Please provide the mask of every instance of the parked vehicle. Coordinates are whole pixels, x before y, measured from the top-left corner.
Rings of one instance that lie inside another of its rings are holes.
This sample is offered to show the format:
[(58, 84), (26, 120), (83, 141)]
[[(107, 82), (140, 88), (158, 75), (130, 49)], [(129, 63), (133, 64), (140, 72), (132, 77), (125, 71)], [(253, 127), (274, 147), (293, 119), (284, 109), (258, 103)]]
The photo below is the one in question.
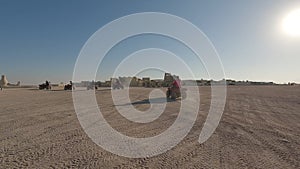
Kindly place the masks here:
[(64, 87), (64, 90), (72, 90), (76, 88), (74, 87), (72, 81), (70, 81), (70, 84), (66, 84)]
[(39, 85), (39, 89), (42, 90), (46, 89), (47, 90), (51, 90), (51, 86), (49, 81), (44, 82), (46, 83), (40, 84)]

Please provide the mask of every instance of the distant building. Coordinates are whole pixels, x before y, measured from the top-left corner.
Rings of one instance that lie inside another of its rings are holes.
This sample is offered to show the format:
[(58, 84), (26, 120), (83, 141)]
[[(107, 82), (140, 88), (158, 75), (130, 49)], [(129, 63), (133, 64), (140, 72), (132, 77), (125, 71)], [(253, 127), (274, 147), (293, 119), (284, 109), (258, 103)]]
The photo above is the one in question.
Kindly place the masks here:
[(153, 87), (161, 87), (163, 83), (163, 80), (151, 80), (150, 82), (150, 86)]
[(7, 80), (5, 75), (3, 75), (1, 76), (0, 85), (2, 87), (6, 87), (8, 84), (8, 80)]
[(143, 87), (143, 85), (144, 83), (142, 79), (138, 79), (138, 87)]
[(149, 77), (145, 77), (143, 78), (142, 79), (143, 83), (143, 87), (150, 87), (150, 78)]
[(198, 84), (196, 80), (182, 80), (181, 82), (183, 86), (197, 86)]
[(139, 79), (136, 77), (132, 77), (134, 78), (131, 78), (130, 82), (130, 86), (133, 87), (137, 87), (139, 82)]
[(110, 81), (105, 81), (103, 86), (106, 87), (111, 87), (111, 81), (109, 80)]
[(210, 85), (210, 81), (202, 79), (200, 80), (196, 80), (197, 85), (200, 86)]
[(226, 79), (226, 84), (229, 85), (236, 85), (236, 81), (234, 80), (228, 79), (227, 81)]
[(125, 87), (129, 87), (129, 86), (131, 82), (132, 77), (119, 77), (119, 80), (121, 84)]

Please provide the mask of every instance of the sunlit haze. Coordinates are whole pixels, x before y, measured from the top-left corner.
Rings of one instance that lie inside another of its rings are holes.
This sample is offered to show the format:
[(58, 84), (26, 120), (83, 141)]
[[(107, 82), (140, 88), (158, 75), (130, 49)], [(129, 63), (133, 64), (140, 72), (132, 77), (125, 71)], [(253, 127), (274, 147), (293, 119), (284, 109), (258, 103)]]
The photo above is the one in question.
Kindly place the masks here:
[(283, 23), (283, 27), (286, 32), (287, 33), (293, 36), (300, 36), (300, 8), (298, 9), (293, 11), (288, 14), (284, 19)]

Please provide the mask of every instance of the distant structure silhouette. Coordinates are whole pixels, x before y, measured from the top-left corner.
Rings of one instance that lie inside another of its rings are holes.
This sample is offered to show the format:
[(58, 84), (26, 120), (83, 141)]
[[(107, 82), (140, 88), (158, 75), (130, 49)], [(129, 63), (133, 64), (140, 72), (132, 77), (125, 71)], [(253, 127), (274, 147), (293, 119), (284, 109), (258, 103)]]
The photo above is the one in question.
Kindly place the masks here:
[(7, 86), (8, 82), (8, 81), (5, 75), (2, 75), (1, 78), (0, 85), (5, 86)]
[(7, 86), (8, 84), (8, 80), (7, 80), (5, 75), (2, 75), (1, 78), (0, 83), (0, 87), (2, 91), (2, 88)]

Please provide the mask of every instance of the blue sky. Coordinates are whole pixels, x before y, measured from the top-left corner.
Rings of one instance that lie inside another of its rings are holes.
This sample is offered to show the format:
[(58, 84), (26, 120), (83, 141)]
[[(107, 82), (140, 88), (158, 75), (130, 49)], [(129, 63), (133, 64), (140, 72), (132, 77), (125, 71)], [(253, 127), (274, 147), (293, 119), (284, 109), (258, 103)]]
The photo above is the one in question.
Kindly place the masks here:
[[(42, 1), (0, 0), (0, 74), (5, 74), (10, 82), (20, 81), (26, 84), (35, 84), (43, 82), (47, 79), (53, 82), (67, 82), (71, 79), (76, 58), (84, 44), (93, 33), (106, 24), (120, 17), (139, 12), (160, 12), (174, 14), (191, 22), (204, 32), (214, 45), (223, 64), (226, 77), (241, 80), (273, 81), (281, 83), (291, 81), (300, 82), (300, 37), (292, 37), (283, 32), (281, 28), (282, 19), (292, 10), (300, 7), (300, 1), (296, 0), (256, 0), (242, 1), (238, 0), (186, 1), (173, 0), (159, 1), (123, 0), (101, 1)], [(115, 47), (116, 51), (111, 51), (106, 57), (102, 67), (100, 66), (97, 78), (101, 80), (107, 79), (112, 71), (126, 53), (129, 54), (135, 50), (146, 47), (175, 48), (187, 57), (185, 59), (193, 64), (193, 60), (188, 59), (188, 51), (184, 53), (185, 49), (179, 50), (178, 43), (169, 41), (165, 38), (154, 36), (145, 36), (128, 39), (123, 45)], [(193, 65), (200, 67), (198, 77), (206, 77), (201, 65)]]

